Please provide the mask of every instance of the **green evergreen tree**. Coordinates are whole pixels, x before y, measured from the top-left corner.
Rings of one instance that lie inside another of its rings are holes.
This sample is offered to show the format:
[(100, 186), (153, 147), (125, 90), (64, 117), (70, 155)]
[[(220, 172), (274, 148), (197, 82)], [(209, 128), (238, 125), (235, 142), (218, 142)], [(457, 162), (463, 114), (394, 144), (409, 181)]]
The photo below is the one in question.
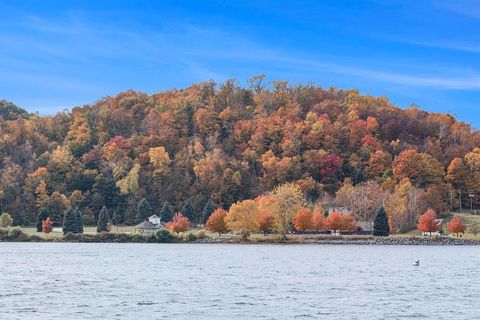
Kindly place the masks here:
[(181, 210), (182, 215), (183, 215), (188, 218), (191, 222), (194, 222), (196, 219), (196, 215), (195, 210), (192, 204), (190, 199), (187, 199), (184, 204), (183, 208)]
[(373, 234), (375, 236), (388, 236), (390, 232), (388, 221), (388, 217), (383, 207), (381, 207), (378, 211), (374, 219)]
[(139, 203), (136, 218), (137, 223), (139, 223), (148, 219), (153, 213), (153, 209), (145, 198), (142, 198), (140, 202)]
[(165, 201), (160, 211), (161, 219), (164, 222), (168, 222), (172, 220), (173, 216), (173, 211), (168, 201)]
[(77, 207), (75, 210), (75, 219), (76, 229), (77, 233), (83, 233), (84, 231), (83, 214), (83, 212)]
[(202, 219), (203, 223), (206, 223), (211, 214), (215, 211), (215, 208), (212, 200), (210, 198), (205, 205), (202, 212)]
[(76, 215), (74, 209), (70, 208), (65, 211), (63, 221), (63, 233), (65, 234), (69, 232), (76, 233), (77, 233), (76, 219)]
[(98, 220), (97, 223), (97, 231), (98, 233), (103, 232), (107, 232), (108, 230), (109, 215), (108, 212), (107, 208), (104, 206), (103, 206), (99, 214)]
[(41, 208), (37, 215), (36, 227), (37, 231), (38, 232), (42, 232), (42, 222), (48, 218), (49, 216), (49, 214), (46, 208), (42, 207), (44, 208)]
[(124, 223), (125, 216), (124, 213), (123, 209), (121, 207), (117, 207), (115, 211), (114, 212), (112, 219), (113, 224), (117, 226), (123, 223)]
[(135, 224), (136, 220), (136, 213), (132, 206), (129, 205), (126, 209), (125, 214), (124, 223), (127, 225), (131, 225)]

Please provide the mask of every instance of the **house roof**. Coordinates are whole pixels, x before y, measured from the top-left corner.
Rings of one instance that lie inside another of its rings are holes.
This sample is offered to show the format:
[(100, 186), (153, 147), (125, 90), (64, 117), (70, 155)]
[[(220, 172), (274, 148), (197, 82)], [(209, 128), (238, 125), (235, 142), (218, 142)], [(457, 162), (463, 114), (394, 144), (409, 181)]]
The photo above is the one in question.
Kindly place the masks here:
[(154, 214), (155, 215), (150, 216), (149, 219), (154, 218), (160, 218), (160, 217)]
[(136, 229), (156, 229), (157, 227), (149, 221), (143, 221), (143, 222), (139, 224), (134, 227)]

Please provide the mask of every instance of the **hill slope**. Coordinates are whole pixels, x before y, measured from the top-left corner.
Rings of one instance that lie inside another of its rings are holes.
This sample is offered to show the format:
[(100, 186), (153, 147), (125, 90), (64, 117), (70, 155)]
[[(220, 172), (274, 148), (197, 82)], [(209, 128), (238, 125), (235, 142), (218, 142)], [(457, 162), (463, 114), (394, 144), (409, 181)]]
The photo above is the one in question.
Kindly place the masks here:
[(346, 187), (353, 185), (378, 185), (386, 193), (394, 193), (406, 177), (416, 189), (431, 193), (425, 203), (437, 203), (440, 211), (450, 204), (450, 191), (461, 189), (479, 191), (480, 151), (473, 148), (480, 146), (480, 135), (468, 125), (457, 121), (450, 115), (426, 112), (414, 107), (403, 111), (385, 99), (363, 96), (354, 90), (324, 89), (308, 85), (291, 87), (284, 82), (274, 82), (272, 88), (264, 88), (258, 81), (249, 88), (238, 87), (232, 80), (217, 86), (214, 82), (196, 84), (184, 90), (173, 90), (151, 95), (130, 91), (102, 99), (93, 104), (74, 108), (71, 112), (42, 117), (21, 111), (13, 105), (2, 101), (0, 126), (1, 184), (1, 210), (11, 212), (16, 223), (31, 223), (40, 207), (47, 207), (61, 219), (61, 210), (73, 204), (84, 209), (86, 222), (92, 222), (102, 206), (125, 212), (131, 219), (139, 199), (145, 197), (157, 211), (167, 199), (175, 209), (180, 209), (186, 199), (191, 199), (198, 214), (210, 196), (217, 206), (227, 207), (237, 200), (254, 197), (270, 190), (276, 185), (288, 181), (299, 183), (309, 200), (314, 201), (329, 194), (334, 195), (347, 177)]

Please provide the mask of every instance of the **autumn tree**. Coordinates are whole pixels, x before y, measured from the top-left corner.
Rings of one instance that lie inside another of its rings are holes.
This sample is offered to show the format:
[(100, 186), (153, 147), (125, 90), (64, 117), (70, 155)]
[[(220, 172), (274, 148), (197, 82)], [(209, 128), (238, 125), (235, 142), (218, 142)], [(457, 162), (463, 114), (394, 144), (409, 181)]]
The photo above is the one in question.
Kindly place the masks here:
[(326, 226), (326, 221), (324, 213), (324, 211), (320, 206), (316, 206), (313, 210), (312, 215), (312, 229), (316, 231), (324, 230)]
[(215, 208), (212, 200), (210, 198), (205, 205), (202, 211), (202, 222), (205, 223), (207, 222), (210, 216), (215, 210)]
[(275, 230), (285, 237), (292, 227), (293, 217), (297, 211), (306, 206), (306, 202), (300, 188), (292, 183), (286, 183), (275, 188), (272, 193), (273, 202), (272, 211), (275, 218)]
[(390, 232), (388, 218), (387, 214), (383, 207), (380, 207), (374, 219), (373, 226), (373, 235), (376, 236), (388, 236)]
[(452, 219), (448, 222), (447, 227), (447, 231), (450, 233), (456, 233), (458, 237), (459, 232), (460, 233), (464, 233), (466, 231), (467, 227), (464, 223), (463, 224), (459, 215), (455, 214)]
[(46, 208), (41, 208), (37, 215), (36, 222), (36, 226), (37, 232), (42, 232), (42, 225), (43, 221), (47, 219), (49, 216), (49, 214)]
[(440, 230), (440, 225), (436, 217), (436, 215), (433, 209), (429, 208), (428, 210), (419, 217), (419, 220), (417, 226), (417, 230), (421, 232), (432, 234), (432, 232), (436, 232)]
[(476, 223), (477, 224), (473, 224), (469, 225), (468, 229), (470, 233), (472, 233), (476, 238), (477, 236), (477, 234), (480, 233), (480, 224)]
[(208, 231), (217, 232), (220, 237), (222, 233), (224, 233), (228, 232), (228, 229), (226, 221), (227, 212), (220, 208), (216, 210), (209, 216), (209, 217), (206, 223), (206, 227)]
[(247, 239), (252, 232), (256, 232), (258, 229), (258, 212), (256, 204), (254, 200), (245, 200), (234, 203), (230, 208), (227, 214), (226, 218), (226, 222), (229, 229), (240, 233), (244, 239)]
[(392, 167), (394, 176), (399, 180), (407, 178), (419, 186), (424, 186), (441, 182), (444, 175), (444, 168), (435, 158), (428, 154), (418, 152), (412, 149), (401, 152), (395, 159)]
[(295, 229), (299, 231), (304, 231), (313, 229), (312, 216), (312, 211), (307, 208), (303, 208), (299, 210), (298, 210), (296, 214), (294, 215), (293, 220)]
[(45, 238), (48, 238), (48, 234), (52, 231), (53, 227), (53, 223), (49, 216), (46, 219), (42, 221), (42, 231), (45, 235)]
[(0, 216), (0, 227), (5, 228), (11, 227), (13, 222), (13, 219), (9, 213), (3, 212)]
[(97, 227), (97, 233), (106, 232), (108, 232), (108, 224), (110, 220), (108, 210), (105, 206), (103, 206), (98, 216)]
[(356, 222), (354, 216), (350, 213), (342, 213), (335, 211), (330, 213), (326, 219), (326, 224), (327, 228), (333, 231), (334, 233), (338, 231), (355, 231), (357, 228)]
[(177, 212), (173, 217), (171, 221), (166, 224), (167, 229), (168, 229), (172, 232), (179, 233), (188, 231), (190, 228), (191, 224), (188, 218), (182, 215), (181, 213)]

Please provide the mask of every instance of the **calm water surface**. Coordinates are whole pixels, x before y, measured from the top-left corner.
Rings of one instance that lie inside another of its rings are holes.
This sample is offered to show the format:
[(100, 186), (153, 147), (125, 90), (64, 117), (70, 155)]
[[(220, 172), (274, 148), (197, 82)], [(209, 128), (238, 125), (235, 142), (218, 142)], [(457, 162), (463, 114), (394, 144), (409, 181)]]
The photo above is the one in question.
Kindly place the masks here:
[[(304, 245), (202, 245), (36, 243), (0, 243), (0, 319), (297, 319), (480, 319), (480, 247), (342, 246)], [(421, 259), (421, 267), (411, 266), (416, 259)]]

